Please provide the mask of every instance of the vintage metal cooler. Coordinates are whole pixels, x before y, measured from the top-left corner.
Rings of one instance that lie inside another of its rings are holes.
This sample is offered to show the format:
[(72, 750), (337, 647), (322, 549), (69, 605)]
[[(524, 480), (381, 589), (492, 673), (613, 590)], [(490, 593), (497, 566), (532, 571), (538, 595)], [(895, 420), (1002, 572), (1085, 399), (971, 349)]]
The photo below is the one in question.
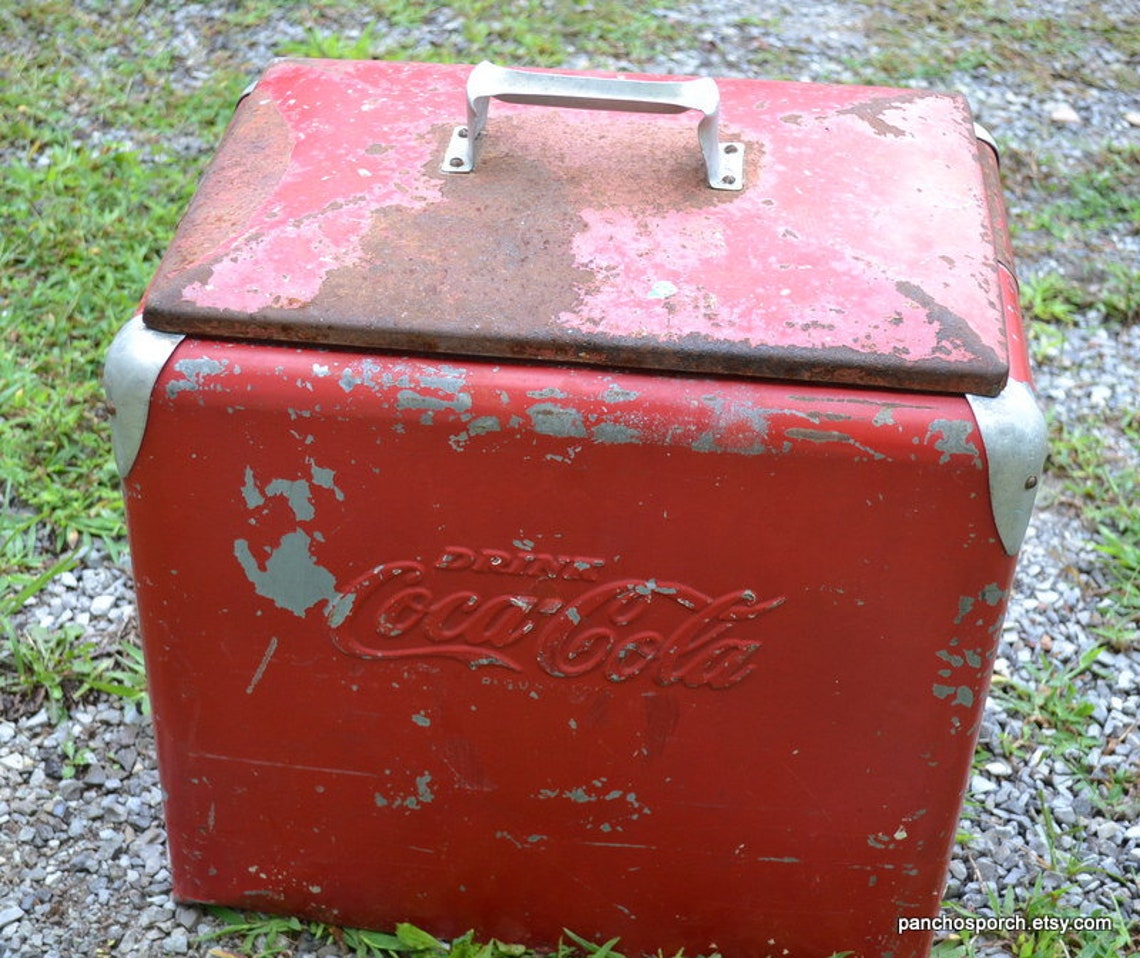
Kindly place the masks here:
[(1031, 389), (994, 153), (960, 97), (923, 91), (734, 80), (661, 81), (406, 63), (281, 60), (247, 93), (136, 317), (111, 346), (107, 372), (158, 742), (176, 896), (370, 927), (413, 921), (443, 937), (465, 932), (542, 945), (563, 933), (622, 938), (622, 950), (816, 958), (842, 950), (879, 958), (924, 955), (930, 934), (898, 931), (898, 919), (937, 914), (1006, 601), (1043, 456), (1043, 425)]

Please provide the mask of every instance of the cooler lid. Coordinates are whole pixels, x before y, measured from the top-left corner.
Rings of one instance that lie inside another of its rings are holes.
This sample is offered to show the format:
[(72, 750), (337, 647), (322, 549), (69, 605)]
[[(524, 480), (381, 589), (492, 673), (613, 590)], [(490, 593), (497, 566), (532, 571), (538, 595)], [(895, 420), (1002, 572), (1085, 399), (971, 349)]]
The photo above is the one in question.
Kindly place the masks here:
[(471, 163), (458, 128), (481, 123), (479, 109), (468, 110), (468, 66), (369, 61), (280, 60), (243, 99), (146, 296), (143, 321), (152, 328), (188, 334), (645, 368), (996, 396), (1006, 382), (1008, 359), (991, 209), (972, 119), (962, 96), (924, 91), (731, 79), (690, 83), (655, 84), (649, 108), (632, 94), (585, 96), (593, 107), (637, 113), (550, 108), (568, 96), (525, 93), (548, 74), (510, 71), (508, 91), (492, 103), (472, 172), (450, 172)]

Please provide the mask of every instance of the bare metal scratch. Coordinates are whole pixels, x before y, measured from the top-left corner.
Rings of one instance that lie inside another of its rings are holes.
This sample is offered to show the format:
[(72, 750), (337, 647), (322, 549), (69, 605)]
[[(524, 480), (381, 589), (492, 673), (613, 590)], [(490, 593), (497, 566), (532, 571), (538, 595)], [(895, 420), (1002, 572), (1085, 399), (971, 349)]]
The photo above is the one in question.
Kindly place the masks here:
[(251, 694), (256, 686), (260, 681), (270, 661), (276, 650), (278, 642), (277, 637), (271, 637), (269, 643), (260, 663), (257, 668), (246, 691), (247, 694)]

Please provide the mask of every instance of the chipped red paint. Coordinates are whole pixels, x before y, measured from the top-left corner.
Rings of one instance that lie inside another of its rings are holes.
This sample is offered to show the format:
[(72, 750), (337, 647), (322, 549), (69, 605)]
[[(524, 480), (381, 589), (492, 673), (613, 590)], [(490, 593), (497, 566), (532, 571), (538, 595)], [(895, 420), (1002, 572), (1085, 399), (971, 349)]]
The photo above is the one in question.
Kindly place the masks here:
[[(699, 371), (993, 395), (1003, 386), (1009, 369), (995, 247), (989, 147), (977, 148), (968, 107), (960, 96), (913, 91), (735, 80), (721, 80), (722, 123), (730, 137), (746, 142), (746, 187), (729, 195), (704, 186), (691, 117), (613, 117), (495, 103), (479, 168), (471, 175), (447, 176), (437, 170), (451, 127), (462, 119), (465, 67), (415, 64), (283, 61), (272, 67), (240, 105), (234, 126), (150, 292), (146, 323), (171, 331)], [(203, 213), (218, 207), (238, 209), (219, 230)]]

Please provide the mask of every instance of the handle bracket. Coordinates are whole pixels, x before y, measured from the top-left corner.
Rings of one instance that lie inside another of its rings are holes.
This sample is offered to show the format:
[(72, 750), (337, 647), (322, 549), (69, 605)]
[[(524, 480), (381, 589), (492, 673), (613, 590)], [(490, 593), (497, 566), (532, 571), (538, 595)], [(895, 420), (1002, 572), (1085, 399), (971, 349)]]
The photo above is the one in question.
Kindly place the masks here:
[(440, 169), (443, 173), (469, 173), (475, 169), (479, 144), (487, 123), (489, 99), (521, 104), (626, 112), (671, 114), (695, 110), (703, 114), (698, 126), (698, 140), (704, 160), (709, 187), (735, 191), (743, 188), (744, 145), (738, 142), (720, 143), (718, 133), (720, 96), (715, 81), (709, 78), (681, 81), (653, 81), (543, 73), (503, 68), (484, 61), (471, 70), (467, 84), (467, 124), (454, 129)]

